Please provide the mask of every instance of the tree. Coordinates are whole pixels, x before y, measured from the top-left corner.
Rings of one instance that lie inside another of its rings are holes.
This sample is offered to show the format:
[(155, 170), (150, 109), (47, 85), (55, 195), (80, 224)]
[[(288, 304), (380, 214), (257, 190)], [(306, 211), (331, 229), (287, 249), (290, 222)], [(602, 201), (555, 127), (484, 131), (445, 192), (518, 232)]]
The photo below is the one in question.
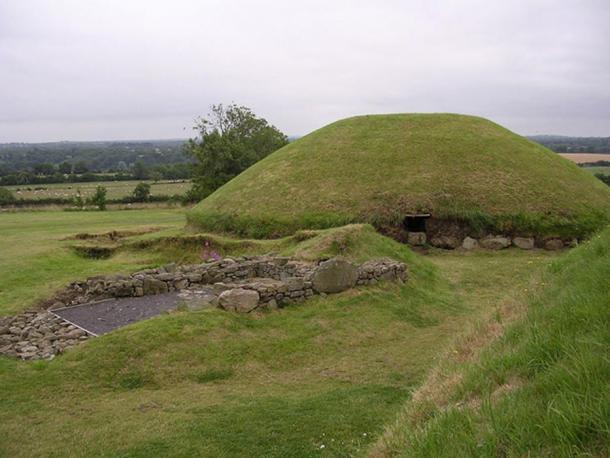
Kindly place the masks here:
[(151, 179), (156, 183), (162, 179), (163, 178), (162, 173), (158, 170), (154, 170), (150, 172), (150, 179)]
[(15, 203), (16, 199), (12, 192), (8, 189), (4, 188), (0, 188), (0, 206), (7, 205), (9, 205)]
[(211, 106), (211, 112), (207, 118), (200, 118), (194, 128), (197, 132), (198, 136), (189, 140), (185, 147), (186, 152), (197, 160), (193, 171), (194, 191), (200, 198), (205, 197), (250, 166), (288, 143), (288, 137), (264, 119), (256, 116), (249, 108), (232, 104), (226, 107), (220, 104)]
[(107, 191), (105, 187), (101, 186), (97, 186), (94, 194), (90, 199), (91, 204), (96, 205), (100, 211), (106, 210), (106, 195)]
[(139, 202), (145, 202), (149, 200), (151, 187), (149, 183), (140, 182), (135, 188), (132, 194), (134, 201)]
[(76, 163), (73, 168), (73, 173), (78, 174), (82, 174), (88, 172), (89, 169), (84, 161), (80, 161)]
[(66, 175), (72, 173), (72, 166), (69, 162), (65, 161), (60, 164), (59, 163), (58, 170), (59, 172)]
[(53, 164), (49, 163), (42, 163), (34, 165), (33, 170), (36, 175), (40, 175), (49, 176), (54, 174), (55, 172), (55, 168)]
[(147, 179), (148, 177), (148, 170), (143, 161), (136, 161), (133, 167), (133, 175), (135, 179), (140, 180)]

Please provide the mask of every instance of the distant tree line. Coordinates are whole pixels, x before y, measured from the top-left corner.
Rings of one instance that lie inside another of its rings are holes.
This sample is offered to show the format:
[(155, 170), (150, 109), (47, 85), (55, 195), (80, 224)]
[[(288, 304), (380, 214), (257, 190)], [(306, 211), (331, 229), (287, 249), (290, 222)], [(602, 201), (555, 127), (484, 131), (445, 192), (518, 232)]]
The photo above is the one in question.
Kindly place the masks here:
[(5, 171), (4, 175), (11, 172), (33, 170), (38, 164), (50, 164), (56, 167), (63, 163), (68, 163), (75, 167), (84, 165), (88, 171), (105, 172), (116, 172), (127, 171), (137, 162), (141, 162), (148, 167), (180, 163), (192, 161), (184, 149), (185, 140), (160, 140), (158, 141), (124, 142), (64, 142), (42, 143), (10, 143), (0, 144), (0, 169)]
[(610, 137), (572, 137), (564, 136), (542, 135), (528, 137), (529, 139), (541, 144), (554, 151), (561, 153), (610, 153)]

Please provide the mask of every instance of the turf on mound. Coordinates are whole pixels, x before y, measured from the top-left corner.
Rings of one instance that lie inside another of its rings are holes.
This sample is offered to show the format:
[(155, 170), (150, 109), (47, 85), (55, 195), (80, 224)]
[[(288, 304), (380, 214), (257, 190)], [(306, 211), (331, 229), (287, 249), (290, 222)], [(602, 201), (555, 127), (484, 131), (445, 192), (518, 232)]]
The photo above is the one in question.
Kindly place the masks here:
[(257, 237), (270, 237), (288, 234), (298, 229), (331, 227), (353, 222), (368, 222), (380, 227), (401, 225), (406, 214), (428, 211), (436, 218), (460, 221), (474, 228), (493, 229), (522, 234), (582, 236), (602, 227), (610, 209), (610, 189), (572, 163), (547, 149), (482, 118), (450, 114), (393, 114), (355, 117), (339, 121), (318, 130), (280, 149), (230, 181), (195, 207), (188, 216), (190, 224), (201, 229), (230, 232)]

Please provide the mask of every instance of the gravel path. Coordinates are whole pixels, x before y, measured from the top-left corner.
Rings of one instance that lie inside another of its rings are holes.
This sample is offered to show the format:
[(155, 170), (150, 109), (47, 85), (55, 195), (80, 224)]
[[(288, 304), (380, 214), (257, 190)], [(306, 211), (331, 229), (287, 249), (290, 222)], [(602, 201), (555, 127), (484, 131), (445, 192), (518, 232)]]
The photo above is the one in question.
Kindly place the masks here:
[(184, 300), (177, 291), (163, 294), (114, 299), (54, 310), (52, 312), (93, 334), (100, 335), (107, 333), (113, 330), (163, 313), (176, 308)]

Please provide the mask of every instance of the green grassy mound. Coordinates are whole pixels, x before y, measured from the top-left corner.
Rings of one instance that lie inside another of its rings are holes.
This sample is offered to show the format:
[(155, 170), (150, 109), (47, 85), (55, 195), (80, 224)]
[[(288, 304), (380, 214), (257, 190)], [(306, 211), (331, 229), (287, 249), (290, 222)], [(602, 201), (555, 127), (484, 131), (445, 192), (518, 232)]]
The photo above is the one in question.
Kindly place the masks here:
[[(610, 318), (610, 228), (599, 236), (553, 263), (543, 277), (541, 287), (529, 297), (530, 306), (526, 316), (514, 323), (500, 340), (487, 349), (474, 362), (446, 375), (444, 380), (454, 387), (439, 406), (438, 395), (425, 395), (407, 406), (406, 413), (393, 428), (377, 454), (385, 456), (607, 456), (610, 439), (610, 362), (608, 358)], [(437, 387), (446, 383), (438, 380)]]
[(608, 187), (572, 163), (547, 149), (482, 118), (450, 114), (393, 114), (355, 117), (339, 121), (318, 130), (288, 145), (259, 162), (216, 191), (193, 209), (187, 217), (191, 225), (204, 230), (230, 232), (252, 237), (271, 237), (290, 234), (299, 229), (332, 227), (354, 222), (368, 222), (378, 226), (400, 224), (407, 213), (430, 211), (435, 217), (461, 220), (478, 227), (484, 226), (510, 232), (582, 236), (602, 227), (610, 209), (610, 191)]

